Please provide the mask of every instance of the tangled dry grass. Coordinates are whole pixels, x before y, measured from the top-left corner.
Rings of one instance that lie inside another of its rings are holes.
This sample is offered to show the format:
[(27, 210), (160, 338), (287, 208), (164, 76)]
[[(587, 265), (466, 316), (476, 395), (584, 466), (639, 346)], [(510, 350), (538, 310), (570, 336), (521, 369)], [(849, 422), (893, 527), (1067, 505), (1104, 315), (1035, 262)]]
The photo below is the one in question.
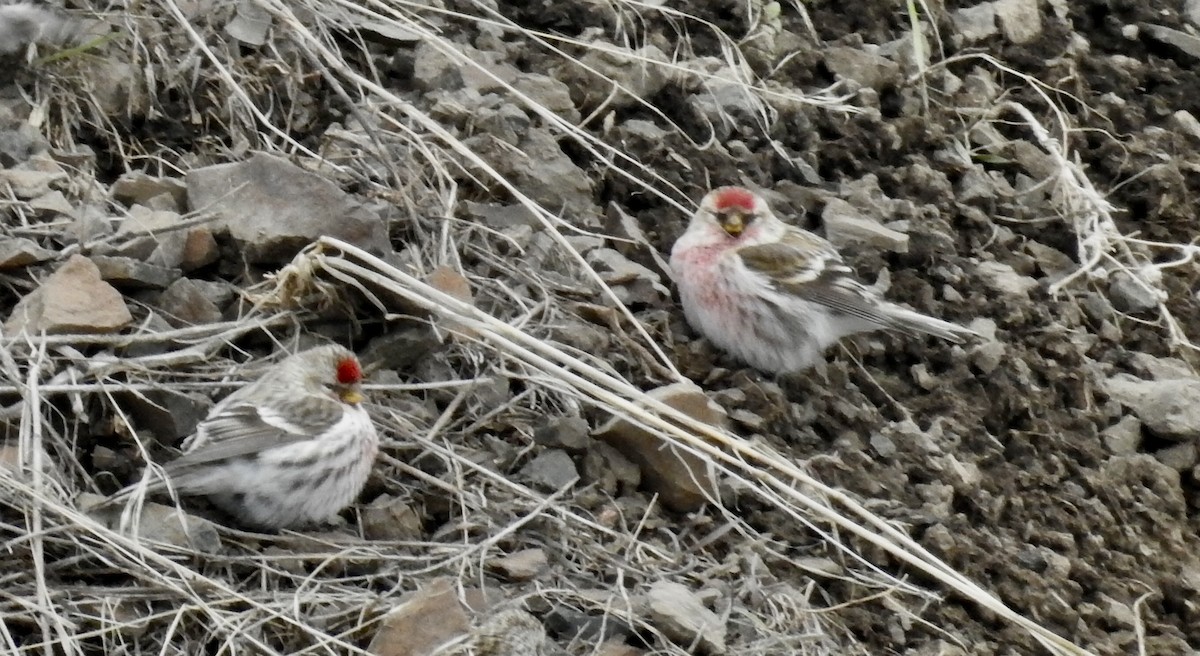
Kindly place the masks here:
[[(570, 240), (592, 229), (533, 200), (454, 131), (388, 84), (376, 66), (380, 41), (414, 38), (493, 83), (601, 169), (686, 211), (686, 194), (588, 127), (613, 116), (606, 99), (576, 123), (564, 119), (471, 58), (450, 35), (456, 26), (492, 32), (583, 65), (581, 52), (629, 58), (629, 49), (522, 28), (484, 0), (454, 4), (326, 0), (211, 3), (204, 14), (171, 0), (149, 0), (128, 11), (94, 9), (117, 35), (107, 46), (125, 55), (103, 64), (86, 52), (37, 70), (31, 98), (52, 141), (69, 150), (85, 140), (111, 148), (115, 166), (174, 176), (200, 164), (238, 160), (254, 149), (306, 157), (330, 177), (364, 195), (385, 198), (413, 217), (400, 267), (333, 239), (322, 239), (265, 282), (245, 285), (242, 314), (228, 323), (157, 332), (147, 327), (121, 336), (6, 336), (0, 358), (16, 463), (0, 473), (2, 552), (0, 556), (0, 642), (10, 653), (223, 653), (360, 654), (400, 595), (444, 576), (463, 588), (492, 586), (487, 562), (497, 554), (535, 546), (555, 555), (551, 580), (506, 588), (508, 606), (561, 607), (631, 626), (665, 654), (691, 653), (658, 633), (629, 597), (637, 586), (663, 578), (716, 589), (740, 651), (750, 654), (841, 654), (861, 651), (813, 577), (812, 557), (821, 556), (860, 601), (882, 598), (897, 622), (920, 621), (911, 609), (961, 596), (1028, 632), (1054, 654), (1087, 654), (947, 566), (900, 529), (768, 447), (695, 421), (647, 397), (641, 386), (681, 379), (657, 331), (634, 316)], [(161, 544), (98, 521), (75, 503), (80, 492), (104, 492), (80, 457), (80, 442), (96, 439), (98, 419), (150, 463), (163, 454), (123, 412), (123, 397), (154, 391), (209, 394), (245, 381), (271, 350), (291, 348), (302, 332), (330, 330), (351, 307), (356, 321), (377, 326), (406, 317), (432, 323), (448, 342), (424, 378), (373, 384), (371, 411), (386, 441), (372, 493), (433, 505), (448, 519), (428, 540), (371, 540), (353, 531), (259, 536), (220, 527), (218, 552)], [(726, 482), (708, 509), (689, 516), (665, 515), (652, 503), (636, 507), (571, 485), (547, 494), (503, 475), (529, 451), (532, 419), (582, 408), (626, 418), (677, 448), (699, 456)], [(684, 66), (684, 51), (664, 60), (633, 57), (631, 64), (705, 85), (735, 85), (764, 116), (794, 102), (842, 113), (861, 111), (839, 88), (807, 96), (759, 82), (743, 57), (740, 41), (700, 18), (652, 3), (594, 3), (619, 29), (607, 37), (632, 49), (645, 42), (646, 15), (675, 26), (680, 47), (711, 41), (725, 64), (716, 75)], [(1090, 270), (1106, 260), (1154, 285), (1112, 226), (1104, 199), (1070, 158), (1067, 118), (1049, 131), (1024, 106), (1008, 104), (1059, 163), (1063, 215), (1075, 221)], [(539, 224), (571, 285), (523, 265), (511, 239), (460, 219), (463, 173), (480, 187), (524, 205)], [(558, 343), (552, 338), (578, 287), (602, 291), (629, 357), (617, 362)], [(734, 504), (750, 502), (774, 508), (809, 531), (813, 544), (784, 544), (767, 528), (748, 524)], [(442, 265), (464, 272), (477, 298), (469, 304), (421, 281)], [(141, 140), (127, 118), (177, 116), (188, 134)], [(252, 58), (223, 28), (255, 19), (273, 27)], [(345, 123), (316, 139), (303, 137), (319, 121), (316, 95), (345, 108)], [(779, 5), (751, 2), (746, 34), (769, 34)], [(557, 645), (568, 653), (597, 653), (596, 635), (580, 635)], [(612, 79), (609, 97), (628, 96), (670, 125), (671, 119)], [(97, 68), (125, 73), (118, 89), (97, 87)], [(79, 195), (96, 189), (95, 171), (79, 170)], [(498, 450), (496, 434), (525, 438)], [(1163, 305), (1174, 338), (1187, 341)], [(463, 268), (462, 253), (488, 266)], [(957, 627), (939, 626), (951, 644)], [(149, 344), (151, 355), (128, 355)]]

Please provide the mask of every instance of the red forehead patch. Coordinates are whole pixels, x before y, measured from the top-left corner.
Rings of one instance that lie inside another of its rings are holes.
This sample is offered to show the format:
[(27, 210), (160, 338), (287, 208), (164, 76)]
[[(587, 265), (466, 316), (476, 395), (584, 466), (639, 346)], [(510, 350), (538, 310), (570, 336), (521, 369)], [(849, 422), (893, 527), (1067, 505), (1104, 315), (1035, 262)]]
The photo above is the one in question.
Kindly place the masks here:
[(351, 384), (360, 382), (362, 375), (361, 369), (356, 359), (352, 358), (344, 358), (337, 363), (337, 379), (340, 384)]
[(731, 209), (740, 209), (748, 212), (754, 209), (755, 201), (755, 197), (753, 193), (743, 188), (737, 187), (726, 187), (718, 190), (714, 200), (717, 211), (723, 211)]

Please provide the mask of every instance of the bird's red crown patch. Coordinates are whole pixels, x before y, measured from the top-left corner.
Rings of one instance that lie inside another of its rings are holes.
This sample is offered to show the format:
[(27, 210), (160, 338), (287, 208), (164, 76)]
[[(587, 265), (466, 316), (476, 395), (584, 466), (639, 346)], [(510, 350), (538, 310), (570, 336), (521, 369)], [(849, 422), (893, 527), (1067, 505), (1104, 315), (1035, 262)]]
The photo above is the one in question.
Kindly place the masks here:
[(719, 191), (715, 198), (715, 205), (717, 210), (722, 211), (734, 208), (750, 211), (754, 209), (755, 199), (754, 194), (744, 188), (736, 187), (728, 187)]
[(340, 384), (351, 384), (359, 382), (362, 377), (362, 372), (358, 362), (352, 358), (343, 358), (337, 364), (337, 379)]

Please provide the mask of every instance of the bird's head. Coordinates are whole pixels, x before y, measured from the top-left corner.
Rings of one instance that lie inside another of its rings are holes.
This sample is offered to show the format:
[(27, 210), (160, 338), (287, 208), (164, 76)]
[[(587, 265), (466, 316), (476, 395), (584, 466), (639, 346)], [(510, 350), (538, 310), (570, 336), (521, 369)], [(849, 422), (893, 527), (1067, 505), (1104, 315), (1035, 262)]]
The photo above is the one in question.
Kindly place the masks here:
[(363, 371), (358, 359), (351, 351), (339, 345), (330, 344), (313, 348), (291, 356), (288, 369), (295, 372), (300, 379), (314, 390), (351, 405), (359, 405), (364, 399), (361, 387)]
[(702, 199), (698, 216), (700, 220), (708, 222), (718, 227), (725, 233), (735, 239), (741, 237), (744, 232), (753, 227), (755, 223), (771, 217), (770, 212), (764, 200), (758, 195), (742, 187), (727, 186), (712, 190)]

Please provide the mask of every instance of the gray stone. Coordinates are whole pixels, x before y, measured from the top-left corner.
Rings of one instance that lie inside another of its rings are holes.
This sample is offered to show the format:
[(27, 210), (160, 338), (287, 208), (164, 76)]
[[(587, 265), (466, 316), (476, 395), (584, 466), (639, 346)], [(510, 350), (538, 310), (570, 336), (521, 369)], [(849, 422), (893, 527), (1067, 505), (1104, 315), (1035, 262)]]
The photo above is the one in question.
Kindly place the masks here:
[(411, 505), (401, 500), (385, 494), (378, 497), (361, 511), (364, 535), (368, 540), (415, 541), (422, 540), (423, 530), (421, 518)]
[(881, 457), (887, 459), (891, 458), (897, 453), (897, 448), (894, 442), (888, 436), (877, 433), (871, 436), (870, 440), (870, 444), (873, 450)]
[(1123, 271), (1118, 271), (1109, 277), (1108, 296), (1112, 303), (1114, 308), (1122, 312), (1132, 313), (1143, 312), (1156, 308), (1160, 304), (1159, 292), (1137, 281), (1129, 274)]
[(361, 354), (362, 361), (376, 367), (394, 370), (407, 370), (415, 363), (422, 360), (442, 344), (428, 322), (403, 323), (389, 332), (372, 339)]
[(149, 431), (163, 443), (172, 444), (192, 434), (201, 420), (207, 415), (213, 404), (208, 397), (198, 393), (175, 392), (163, 389), (129, 394), (123, 398), (123, 404), (134, 420), (139, 428)]
[(173, 326), (201, 325), (220, 322), (223, 317), (222, 306), (233, 300), (236, 291), (227, 283), (204, 281), (187, 278), (179, 278), (161, 293), (157, 301), (156, 305)]
[[(603, 48), (587, 49), (578, 66), (573, 65), (568, 74), (576, 78), (568, 82), (577, 100), (576, 105), (591, 110), (603, 102), (609, 107), (616, 110), (633, 107), (661, 91), (668, 82), (665, 66), (671, 59), (653, 44), (634, 49), (606, 43)], [(614, 94), (614, 85), (619, 85), (623, 90)]]
[(610, 445), (604, 442), (594, 441), (583, 457), (581, 465), (583, 479), (588, 485), (593, 485), (607, 495), (612, 497), (635, 490), (641, 481), (641, 472), (639, 467)]
[(0, 238), (0, 269), (11, 269), (25, 266), (50, 259), (54, 256), (53, 252), (43, 248), (31, 239), (20, 237)]
[(148, 175), (142, 172), (129, 172), (122, 175), (113, 183), (110, 192), (114, 199), (128, 205), (144, 205), (152, 199), (167, 194), (174, 202), (174, 211), (179, 212), (184, 211), (187, 205), (187, 186), (183, 181), (176, 178), (157, 177)]
[(995, 9), (996, 18), (1005, 37), (1011, 42), (1018, 45), (1028, 43), (1036, 39), (1042, 32), (1041, 14), (1038, 0), (995, 0), (992, 4)]
[(211, 166), (191, 171), (186, 177), (189, 204), (192, 209), (214, 213), (218, 217), (211, 225), (214, 233), (226, 232), (241, 249), (245, 258), (252, 263), (281, 263), (289, 261), (300, 249), (324, 235), (341, 239), (378, 255), (391, 251), (385, 222), (324, 177), (300, 168), (285, 160), (259, 152), (244, 162)]
[(1153, 38), (1165, 44), (1169, 45), (1194, 58), (1200, 58), (1200, 37), (1195, 36), (1181, 31), (1158, 25), (1140, 24), (1140, 28)]
[(1005, 296), (1016, 298), (1027, 298), (1030, 292), (1038, 286), (1037, 281), (1031, 277), (1020, 274), (1010, 265), (994, 261), (986, 261), (978, 263), (976, 270), (988, 288)]
[(1141, 380), (1127, 374), (1118, 374), (1104, 381), (1103, 387), (1105, 392), (1122, 405), (1131, 409), (1147, 428), (1162, 438), (1176, 440), (1188, 440), (1200, 437), (1200, 379), (1193, 378), (1151, 381)]
[(549, 447), (562, 448), (573, 451), (584, 451), (593, 441), (589, 434), (590, 429), (586, 420), (578, 416), (561, 416), (545, 420), (542, 424), (534, 429), (533, 438), (536, 443)]
[(617, 250), (608, 248), (597, 248), (586, 253), (585, 259), (597, 272), (602, 280), (611, 287), (620, 300), (625, 304), (638, 303), (649, 304), (659, 302), (670, 297), (670, 290), (662, 283), (660, 275), (647, 267), (631, 260)]
[[(211, 521), (188, 514), (175, 507), (156, 503), (145, 502), (142, 511), (136, 520), (137, 534), (141, 540), (160, 543), (183, 549), (191, 549), (201, 553), (213, 554), (220, 553), (222, 546), (217, 527)], [(124, 505), (96, 506), (104, 501), (104, 497), (85, 492), (76, 499), (76, 505), (112, 530), (120, 530), (120, 523)]]
[(536, 548), (522, 550), (502, 557), (490, 559), (486, 565), (492, 570), (500, 574), (510, 582), (525, 582), (533, 580), (547, 571), (549, 566), (547, 556), (544, 550)]
[(520, 148), (525, 156), (514, 156), (510, 146), (499, 147), (497, 142), (490, 137), (473, 137), (464, 141), (472, 148), (495, 167), (525, 194), (552, 212), (557, 213), (569, 208), (576, 212), (588, 210), (594, 206), (590, 178), (562, 150), (554, 136), (546, 129), (535, 129), (528, 132), (521, 141)]
[(647, 595), (647, 608), (651, 622), (669, 638), (682, 645), (695, 645), (701, 654), (724, 654), (726, 650), (725, 638), (727, 630), (725, 624), (717, 614), (705, 607), (699, 597), (684, 585), (669, 581), (657, 581), (651, 585)]
[(563, 82), (543, 74), (533, 73), (521, 73), (513, 82), (514, 87), (519, 91), (530, 97), (532, 101), (545, 108), (572, 124), (578, 123), (581, 117), (570, 95), (570, 88)]
[(90, 258), (99, 271), (102, 279), (116, 286), (137, 289), (163, 289), (170, 285), (180, 277), (181, 273), (178, 269), (161, 266), (129, 257), (94, 255)]
[(61, 215), (67, 215), (71, 214), (74, 208), (61, 191), (55, 190), (31, 200), (28, 203), (31, 209), (41, 215), (48, 215), (52, 216)]
[(84, 256), (75, 254), (37, 288), (19, 301), (5, 324), (5, 331), (10, 335), (24, 331), (34, 334), (44, 331), (48, 333), (108, 333), (117, 331), (132, 321), (132, 316), (119, 292), (101, 279), (99, 270), (93, 262)]
[(1185, 0), (1184, 3), (1183, 15), (1186, 20), (1194, 26), (1200, 27), (1200, 0)]
[(953, 11), (951, 17), (954, 27), (954, 33), (960, 36), (969, 43), (981, 41), (998, 33), (999, 29), (996, 23), (996, 10), (992, 2), (984, 2), (976, 5), (961, 8)]
[(51, 191), (51, 185), (68, 180), (68, 175), (63, 171), (53, 172), (23, 169), (10, 169), (0, 168), (0, 188), (11, 187), (13, 195), (18, 199), (27, 200), (43, 196)]
[(866, 244), (881, 250), (902, 253), (908, 252), (909, 240), (908, 235), (886, 227), (877, 221), (866, 217), (848, 202), (834, 198), (827, 202), (822, 212), (822, 222), (825, 228), (826, 237), (839, 249)]
[(542, 650), (546, 639), (546, 629), (533, 615), (519, 608), (508, 608), (484, 620), (473, 633), (471, 647), (467, 653), (477, 656), (542, 656), (547, 653)]
[(822, 49), (827, 68), (836, 75), (856, 82), (862, 86), (878, 90), (899, 84), (901, 75), (900, 68), (898, 64), (882, 56), (868, 52), (860, 48), (845, 46), (833, 46)]
[(492, 228), (501, 229), (522, 225), (540, 229), (542, 223), (525, 206), (518, 204), (504, 205), (466, 201), (465, 206), (468, 216)]
[(1198, 460), (1197, 446), (1195, 441), (1188, 441), (1172, 445), (1155, 452), (1154, 456), (1158, 461), (1175, 470), (1181, 472), (1190, 470), (1197, 464)]
[(28, 122), (22, 122), (16, 129), (6, 130), (0, 130), (0, 166), (10, 168), (26, 161), (35, 153), (44, 151), (49, 148), (49, 144), (36, 128)]
[(117, 251), (120, 255), (137, 258), (162, 266), (178, 268), (182, 262), (188, 236), (187, 231), (179, 228), (182, 218), (178, 212), (172, 211), (152, 210), (140, 205), (135, 205), (129, 211), (128, 215), (120, 220), (115, 234), (125, 239)]
[(535, 487), (548, 491), (558, 491), (579, 478), (574, 463), (569, 455), (564, 451), (556, 449), (551, 449), (540, 454), (524, 466), (520, 471), (521, 477)]

